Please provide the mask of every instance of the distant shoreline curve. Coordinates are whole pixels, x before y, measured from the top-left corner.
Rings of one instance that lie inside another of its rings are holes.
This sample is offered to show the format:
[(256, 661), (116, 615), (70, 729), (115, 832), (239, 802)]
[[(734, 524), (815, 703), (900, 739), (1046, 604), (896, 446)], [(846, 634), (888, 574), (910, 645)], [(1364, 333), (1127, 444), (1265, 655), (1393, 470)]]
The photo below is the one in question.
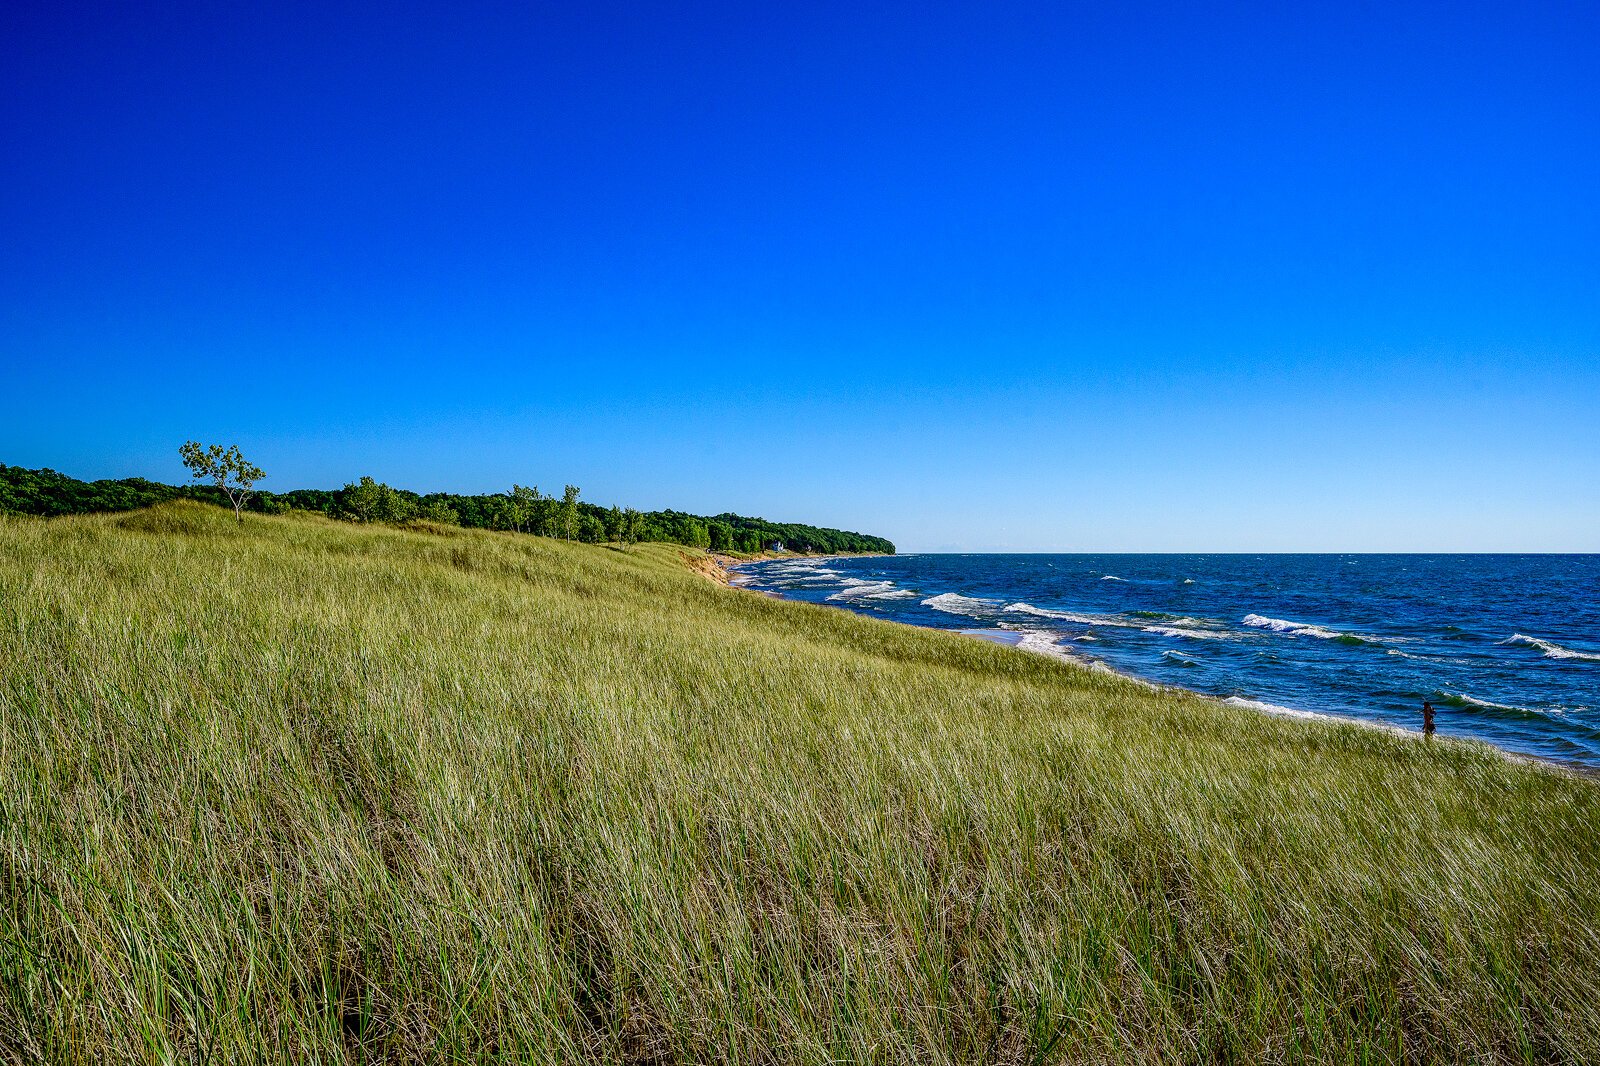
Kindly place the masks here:
[[(1417, 740), (1427, 739), (1421, 731), (1343, 715), (1281, 706), (1241, 697), (1218, 697), (1181, 686), (1151, 682), (1096, 660), (1092, 664), (1069, 654), (1055, 654), (1016, 642), (991, 639), (973, 630), (953, 630), (890, 619), (872, 620), (938, 632), (952, 632), (969, 638), (1010, 647), (1022, 652), (1113, 674), (1122, 679), (1155, 691), (1186, 695), (1231, 707), (1254, 710), (1269, 716), (1357, 726)], [(731, 588), (752, 592), (785, 602), (803, 603), (777, 592), (748, 588), (748, 579), (739, 581), (741, 568), (784, 558), (826, 559), (876, 557), (883, 553), (808, 555), (796, 553), (768, 554), (753, 559), (738, 559), (709, 553), (721, 573), (721, 581)], [(1600, 769), (1547, 757), (1511, 751), (1484, 740), (1468, 738), (1445, 738), (1445, 742), (1470, 743), (1480, 745), (1511, 761), (1533, 764), (1560, 772), (1591, 779), (1600, 779)], [(844, 605), (818, 604), (832, 609), (849, 610)]]

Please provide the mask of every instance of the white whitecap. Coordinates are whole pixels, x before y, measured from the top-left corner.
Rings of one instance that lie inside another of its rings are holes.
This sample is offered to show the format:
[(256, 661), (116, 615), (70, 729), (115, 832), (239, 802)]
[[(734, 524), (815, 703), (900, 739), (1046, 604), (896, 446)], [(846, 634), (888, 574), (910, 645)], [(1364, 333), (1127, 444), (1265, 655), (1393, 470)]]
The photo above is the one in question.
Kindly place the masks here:
[(1016, 644), (1018, 648), (1064, 660), (1082, 664), (1082, 661), (1060, 646), (1061, 634), (1044, 631), (1031, 631), (1023, 634)]
[(1207, 640), (1226, 639), (1229, 634), (1211, 630), (1204, 630), (1178, 626), (1145, 626), (1142, 631), (1169, 637)]
[(1244, 625), (1282, 633), (1293, 636), (1313, 637), (1318, 639), (1337, 640), (1348, 642), (1385, 643), (1390, 642), (1377, 637), (1338, 631), (1317, 625), (1267, 617), (1256, 614), (1250, 614), (1241, 619)]
[(1222, 699), (1222, 704), (1249, 709), (1264, 713), (1281, 716), (1332, 721), (1345, 721), (1335, 716), (1308, 711), (1235, 696)]
[(1267, 617), (1256, 614), (1250, 614), (1241, 619), (1244, 625), (1294, 635), (1311, 636), (1323, 639), (1334, 639), (1341, 635), (1334, 631), (1314, 625)]
[(1081, 616), (1039, 608), (1024, 602), (1017, 602), (1005, 606), (1003, 610), (1007, 612), (1027, 614), (1042, 617), (1073, 621), (1079, 620)]
[(864, 598), (871, 598), (894, 590), (895, 586), (893, 581), (864, 581), (859, 579), (845, 578), (847, 587), (826, 597), (830, 601), (841, 601)]
[(1546, 658), (1592, 662), (1600, 662), (1600, 654), (1570, 649), (1546, 640), (1519, 634), (1515, 634), (1507, 639), (1497, 643), (1501, 645), (1524, 646), (1538, 649)]
[(999, 601), (979, 599), (952, 593), (945, 593), (922, 600), (921, 605), (947, 613), (981, 618), (993, 614)]
[(1517, 713), (1538, 715), (1546, 713), (1539, 710), (1494, 702), (1463, 693), (1457, 693), (1441, 690), (1440, 695), (1445, 699), (1487, 709), (1507, 711)]
[(1002, 609), (1006, 612), (1022, 614), (1091, 626), (1107, 626), (1127, 628), (1141, 628), (1141, 624), (1119, 620), (1111, 617), (1050, 610), (1036, 607), (1024, 602), (1008, 604)]

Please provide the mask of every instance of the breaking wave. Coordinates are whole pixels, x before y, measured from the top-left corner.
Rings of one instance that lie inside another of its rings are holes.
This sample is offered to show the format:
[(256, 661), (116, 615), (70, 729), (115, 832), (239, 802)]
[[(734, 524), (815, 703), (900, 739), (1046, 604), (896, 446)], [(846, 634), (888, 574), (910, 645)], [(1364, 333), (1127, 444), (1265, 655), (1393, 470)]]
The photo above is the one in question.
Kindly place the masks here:
[(1438, 694), (1438, 702), (1455, 708), (1476, 708), (1528, 716), (1544, 716), (1547, 712), (1536, 709), (1499, 703), (1483, 699), (1463, 693), (1455, 693), (1441, 690)]
[(998, 601), (968, 597), (953, 593), (945, 593), (922, 600), (921, 605), (947, 613), (979, 618), (987, 617), (995, 612)]
[(1338, 631), (1315, 625), (1267, 617), (1256, 614), (1248, 614), (1241, 620), (1244, 625), (1282, 633), (1287, 635), (1311, 637), (1355, 645), (1382, 643), (1376, 639)]
[(828, 596), (828, 601), (844, 601), (866, 599), (892, 599), (913, 598), (917, 594), (909, 590), (898, 588), (892, 580), (873, 581), (845, 578), (846, 587)]
[(1566, 648), (1552, 642), (1520, 634), (1515, 634), (1508, 639), (1496, 642), (1500, 645), (1523, 646), (1535, 648), (1548, 658), (1592, 662), (1600, 662), (1600, 654)]
[(1330, 721), (1348, 721), (1337, 716), (1286, 707), (1265, 702), (1234, 696), (1220, 701), (1227, 705), (1249, 709), (1264, 713), (1281, 716)]
[(1145, 626), (1142, 631), (1169, 637), (1210, 640), (1227, 639), (1228, 634), (1219, 631), (1198, 629), (1179, 626)]
[(1092, 626), (1107, 626), (1127, 628), (1142, 628), (1141, 624), (1119, 620), (1107, 616), (1089, 615), (1070, 612), (1055, 611), (1036, 607), (1023, 601), (1006, 605), (1003, 610), (1009, 613), (1016, 613)]
[(834, 584), (839, 577), (839, 571), (824, 566), (799, 562), (770, 565), (760, 573), (762, 577), (783, 588), (792, 588)]
[(1082, 661), (1060, 646), (1061, 634), (1039, 631), (1024, 633), (1015, 646), (1021, 649), (1046, 655), (1066, 661), (1082, 664)]

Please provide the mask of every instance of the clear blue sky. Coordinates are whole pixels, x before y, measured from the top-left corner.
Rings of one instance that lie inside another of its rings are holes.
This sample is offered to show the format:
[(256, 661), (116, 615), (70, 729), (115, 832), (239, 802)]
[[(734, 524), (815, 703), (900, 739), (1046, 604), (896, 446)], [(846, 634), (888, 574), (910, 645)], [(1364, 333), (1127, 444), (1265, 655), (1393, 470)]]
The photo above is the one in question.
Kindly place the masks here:
[(271, 475), (264, 488), (336, 486), (365, 473), (422, 491), (579, 484), (595, 502), (762, 515), (882, 533), (909, 550), (1600, 550), (1600, 4), (936, 5), (932, 4), (126, 4), (13, 1), (0, 19), (0, 462), (95, 476), (183, 477), (175, 449), (187, 437), (238, 443)]

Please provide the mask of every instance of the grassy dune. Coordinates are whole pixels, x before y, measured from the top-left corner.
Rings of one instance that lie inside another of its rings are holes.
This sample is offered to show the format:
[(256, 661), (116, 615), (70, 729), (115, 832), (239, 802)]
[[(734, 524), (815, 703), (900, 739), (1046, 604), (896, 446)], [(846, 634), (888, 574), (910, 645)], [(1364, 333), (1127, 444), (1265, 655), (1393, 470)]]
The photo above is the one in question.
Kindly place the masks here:
[(425, 532), (246, 516), (180, 503), (119, 516), (0, 520), (0, 1060), (87, 1062), (427, 1061), (478, 1062), (1600, 1061), (1600, 786), (1463, 745), (1270, 717), (1139, 686), (1008, 648), (723, 589), (686, 570), (675, 548), (620, 550), (461, 530)]

